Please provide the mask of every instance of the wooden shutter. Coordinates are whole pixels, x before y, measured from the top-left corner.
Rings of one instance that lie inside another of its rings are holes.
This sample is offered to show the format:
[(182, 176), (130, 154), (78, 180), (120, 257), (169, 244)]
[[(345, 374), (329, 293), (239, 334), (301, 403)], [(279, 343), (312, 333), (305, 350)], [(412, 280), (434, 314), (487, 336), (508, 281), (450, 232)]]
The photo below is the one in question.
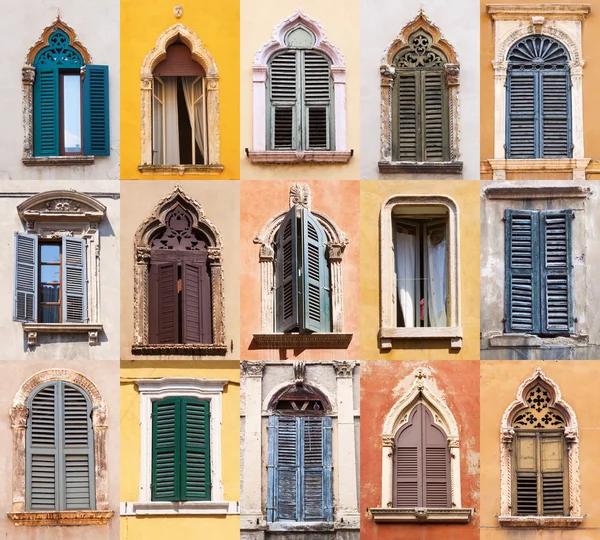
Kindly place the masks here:
[(180, 419), (181, 417), (180, 398), (174, 397), (152, 402), (152, 425), (153, 429), (152, 458), (152, 500), (174, 501), (180, 500), (181, 486), (181, 469), (180, 465), (181, 443)]
[(34, 87), (33, 121), (34, 135), (34, 156), (59, 156), (59, 94), (58, 71), (54, 66), (48, 67), (37, 66)]
[(571, 142), (571, 136), (570, 101), (570, 79), (568, 71), (556, 71), (551, 70), (539, 72), (541, 84), (541, 133), (542, 157), (547, 158), (568, 158), (572, 157)]
[(38, 297), (38, 239), (37, 235), (26, 234), (22, 233), (15, 233), (15, 280), (14, 303), (14, 320), (22, 322), (36, 322), (38, 309), (37, 307)]
[(550, 334), (567, 334), (573, 332), (571, 266), (571, 224), (573, 216), (572, 210), (551, 211), (541, 211), (541, 243), (542, 247), (541, 266), (542, 304), (542, 332)]
[(205, 264), (184, 262), (182, 266), (182, 330), (184, 343), (212, 343), (212, 318), (210, 284), (210, 278)]
[(182, 432), (181, 455), (181, 470), (182, 487), (181, 500), (188, 501), (211, 501), (210, 437), (210, 405), (208, 401), (203, 401), (193, 398), (181, 398), (181, 428)]
[(313, 51), (304, 51), (302, 76), (305, 113), (305, 148), (312, 150), (332, 150), (330, 125), (331, 117), (331, 83), (330, 62), (323, 54)]
[(507, 99), (508, 103), (507, 112), (508, 123), (507, 146), (507, 159), (532, 159), (538, 156), (536, 150), (537, 143), (536, 126), (539, 112), (537, 98), (539, 81), (535, 72), (531, 71), (523, 72), (509, 72), (507, 88)]
[(393, 504), (394, 508), (415, 508), (424, 506), (423, 487), (423, 459), (422, 415), (418, 407), (412, 413), (408, 424), (396, 435), (394, 459), (394, 481)]
[(437, 71), (425, 71), (421, 71), (422, 120), (423, 124), (422, 153), (418, 160), (427, 161), (442, 161), (449, 160), (448, 144), (447, 103), (444, 73)]
[(83, 86), (83, 121), (84, 133), (83, 142), (85, 155), (104, 156), (110, 155), (110, 133), (109, 110), (109, 99), (108, 66), (96, 65), (86, 65)]
[(178, 286), (178, 263), (152, 263), (149, 275), (150, 288), (149, 311), (149, 339), (150, 343), (161, 344), (159, 343), (173, 344), (179, 342)]
[(299, 91), (297, 78), (298, 74), (298, 60), (296, 51), (288, 50), (274, 56), (270, 64), (269, 76), (270, 88), (270, 146), (272, 150), (295, 150), (299, 135), (298, 114), (298, 107)]
[(446, 435), (435, 423), (433, 417), (426, 407), (419, 405), (421, 416), (422, 414), (423, 462), (424, 492), (425, 506), (429, 508), (451, 508), (450, 473), (450, 457)]
[(297, 521), (299, 508), (298, 500), (301, 488), (300, 483), (300, 473), (299, 424), (296, 418), (274, 417), (276, 438), (274, 451), (275, 463), (274, 494), (274, 521)]
[(332, 521), (332, 487), (331, 477), (332, 473), (331, 452), (331, 418), (326, 416), (321, 418), (303, 418), (299, 420), (302, 427), (302, 438), (300, 442), (302, 446), (302, 462), (301, 475), (303, 491), (302, 496), (302, 510), (301, 521)]
[(85, 239), (69, 237), (63, 237), (62, 241), (63, 265), (62, 271), (63, 289), (63, 322), (79, 323), (83, 323), (87, 322), (87, 292), (86, 269), (86, 243)]
[(307, 210), (303, 208), (301, 212), (302, 247), (302, 259), (301, 263), (302, 285), (301, 295), (303, 302), (303, 328), (315, 332), (331, 332), (331, 326), (329, 269), (325, 251), (327, 240), (325, 233), (315, 217)]
[(541, 468), (542, 506), (544, 515), (568, 515), (567, 508), (568, 492), (566, 447), (563, 434), (550, 434), (540, 433), (540, 442)]
[(394, 159), (398, 161), (407, 161), (414, 162), (418, 161), (419, 149), (419, 143), (421, 135), (420, 116), (420, 101), (418, 98), (418, 88), (420, 80), (416, 71), (410, 72), (399, 70), (396, 77), (397, 99), (397, 114), (395, 120), (397, 128), (394, 132), (398, 134), (395, 146)]
[[(513, 488), (513, 512), (518, 515), (538, 515), (538, 458), (537, 437), (535, 433), (525, 433), (519, 432), (515, 438), (515, 454), (513, 460), (516, 484)], [(515, 506), (515, 497), (516, 499), (516, 509)]]
[(298, 310), (298, 237), (296, 213), (296, 208), (292, 207), (285, 216), (279, 229), (277, 237), (276, 266), (276, 332), (285, 332), (297, 328), (299, 323)]

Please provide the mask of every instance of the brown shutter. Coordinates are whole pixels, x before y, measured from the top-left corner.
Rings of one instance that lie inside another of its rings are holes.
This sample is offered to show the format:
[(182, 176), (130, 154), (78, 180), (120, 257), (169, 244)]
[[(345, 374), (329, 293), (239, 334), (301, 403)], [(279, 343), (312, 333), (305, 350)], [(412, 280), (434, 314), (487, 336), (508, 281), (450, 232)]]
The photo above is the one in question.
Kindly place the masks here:
[(210, 278), (205, 264), (197, 263), (184, 263), (182, 270), (182, 307), (183, 343), (212, 343), (212, 318), (211, 309)]
[(566, 476), (566, 451), (563, 434), (540, 434), (541, 453), (542, 504), (543, 506), (543, 515), (566, 515), (567, 499), (566, 487), (568, 484)]
[(515, 493), (513, 491), (513, 513), (520, 515), (538, 515), (538, 463), (537, 440), (536, 433), (518, 433), (515, 439), (515, 458), (516, 488), (516, 513), (514, 506), (514, 498)]
[(422, 417), (419, 405), (413, 412), (408, 423), (396, 436), (396, 446), (395, 450), (393, 506), (399, 508), (412, 508), (424, 506), (423, 501), (423, 470), (421, 457), (422, 453)]
[(178, 335), (179, 322), (178, 311), (178, 268), (177, 263), (167, 263), (165, 264), (152, 264), (150, 269), (149, 280), (150, 297), (149, 302), (149, 342), (156, 344), (171, 344), (179, 342)]
[(167, 48), (166, 57), (153, 71), (154, 76), (205, 76), (202, 66), (195, 61), (192, 57), (190, 49), (184, 43), (174, 43)]
[(439, 427), (435, 425), (433, 417), (426, 407), (419, 405), (421, 409), (424, 458), (425, 506), (429, 508), (451, 508), (450, 477), (450, 459), (446, 434)]

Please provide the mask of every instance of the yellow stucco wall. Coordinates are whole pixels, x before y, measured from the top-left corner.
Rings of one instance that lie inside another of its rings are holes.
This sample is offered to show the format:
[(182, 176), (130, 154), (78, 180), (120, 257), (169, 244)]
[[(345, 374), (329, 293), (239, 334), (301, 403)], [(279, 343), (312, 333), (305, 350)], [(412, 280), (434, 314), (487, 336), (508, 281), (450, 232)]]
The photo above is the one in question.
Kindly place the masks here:
[[(241, 54), (240, 59), (241, 87), (240, 145), (241, 179), (325, 179), (330, 178), (359, 180), (360, 108), (360, 40), (358, 35), (360, 27), (360, 0), (346, 0), (343, 4), (343, 9), (337, 2), (324, 2), (320, 0), (304, 0), (300, 3), (295, 0), (266, 0), (259, 2), (241, 0), (241, 17), (244, 23), (241, 27)], [(259, 165), (250, 163), (245, 155), (245, 148), (252, 149), (253, 118), (252, 69), (255, 53), (266, 43), (271, 40), (274, 28), (291, 15), (299, 8), (307, 15), (321, 24), (325, 31), (327, 40), (339, 49), (344, 58), (346, 71), (347, 149), (354, 149), (354, 155), (347, 164), (325, 165), (296, 164), (292, 165)]]
[(174, 2), (155, 0), (151, 2), (140, 2), (136, 0), (121, 0), (121, 179), (166, 178), (165, 174), (157, 177), (146, 174), (142, 175), (137, 168), (140, 163), (141, 150), (140, 129), (141, 124), (140, 75), (142, 62), (149, 51), (155, 46), (157, 38), (167, 29), (175, 24), (180, 23), (194, 30), (217, 64), (219, 79), (221, 161), (225, 168), (219, 175), (202, 175), (202, 178), (239, 179), (239, 130), (240, 76), (239, 4), (238, 0), (221, 0), (217, 2), (195, 2), (181, 3), (184, 15), (178, 20), (173, 13)]
[[(137, 501), (138, 495), (140, 464), (140, 407), (139, 394), (133, 381), (140, 378), (189, 377), (212, 379), (225, 379), (229, 381), (223, 392), (221, 441), (222, 449), (222, 479), (225, 501), (240, 501), (240, 454), (239, 450), (240, 416), (240, 380), (239, 361), (171, 361), (167, 362), (147, 361), (123, 361), (121, 365), (121, 425), (121, 457), (120, 464), (121, 486), (121, 501)], [(193, 516), (121, 517), (121, 540), (144, 540), (149, 538), (203, 540), (233, 540), (239, 538), (239, 515)]]
[[(508, 540), (525, 538), (539, 540), (590, 540), (600, 538), (600, 500), (597, 495), (600, 482), (600, 409), (596, 406), (598, 393), (596, 381), (600, 378), (600, 363), (592, 361), (481, 361), (481, 368), (481, 471), (481, 540)], [(580, 443), (580, 472), (582, 513), (585, 517), (581, 526), (574, 530), (526, 530), (504, 529), (498, 526), (496, 516), (500, 510), (500, 430), (502, 417), (506, 409), (515, 399), (518, 388), (523, 381), (532, 375), (538, 366), (560, 387), (562, 397), (572, 408), (577, 418)]]
[[(425, 359), (429, 360), (458, 359), (474, 360), (479, 358), (479, 312), (480, 308), (479, 275), (480, 222), (479, 217), (479, 181), (361, 181), (361, 231), (360, 242), (361, 250), (360, 265), (361, 287), (360, 320), (361, 358), (365, 360), (384, 358), (403, 360)], [(446, 195), (454, 199), (459, 209), (460, 233), (460, 250), (459, 254), (461, 287), (460, 296), (460, 308), (462, 317), (463, 337), (462, 347), (458, 353), (450, 353), (449, 340), (407, 340), (402, 348), (395, 347), (391, 352), (381, 353), (378, 347), (378, 336), (380, 316), (380, 280), (379, 217), (382, 204), (388, 197), (400, 194), (433, 194)]]

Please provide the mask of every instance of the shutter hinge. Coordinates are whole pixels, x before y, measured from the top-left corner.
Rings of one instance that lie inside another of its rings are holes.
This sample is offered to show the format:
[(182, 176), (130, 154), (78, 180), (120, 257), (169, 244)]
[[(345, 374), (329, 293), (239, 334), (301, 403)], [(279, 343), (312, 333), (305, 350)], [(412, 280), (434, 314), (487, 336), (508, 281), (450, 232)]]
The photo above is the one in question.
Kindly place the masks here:
[(501, 219), (502, 222), (506, 222), (506, 218), (504, 215)]
[(504, 324), (506, 322), (506, 318), (503, 318), (501, 322)]
[(506, 152), (506, 143), (503, 144), (503, 148)]

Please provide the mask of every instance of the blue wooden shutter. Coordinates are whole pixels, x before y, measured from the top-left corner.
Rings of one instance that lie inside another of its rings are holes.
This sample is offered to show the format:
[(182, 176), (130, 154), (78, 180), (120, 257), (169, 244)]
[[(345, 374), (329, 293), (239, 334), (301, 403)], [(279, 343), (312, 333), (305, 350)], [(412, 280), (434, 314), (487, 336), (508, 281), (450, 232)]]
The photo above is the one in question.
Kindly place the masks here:
[(321, 53), (313, 51), (304, 51), (302, 56), (303, 66), (302, 74), (304, 106), (304, 119), (305, 123), (304, 134), (304, 148), (308, 150), (331, 150), (333, 146), (333, 130), (331, 125), (332, 111), (331, 97), (332, 91), (330, 64), (329, 60)]
[(37, 235), (21, 233), (15, 233), (15, 280), (14, 303), (14, 320), (22, 322), (36, 322), (38, 309), (37, 307), (38, 297), (38, 239)]
[(85, 77), (83, 83), (83, 97), (84, 155), (106, 156), (110, 155), (110, 137), (109, 102), (108, 66), (96, 65), (85, 65)]
[(188, 501), (211, 501), (210, 437), (210, 415), (209, 402), (191, 398), (181, 398), (181, 433), (182, 437), (181, 446), (181, 470), (182, 487), (181, 500)]
[(317, 219), (307, 210), (303, 208), (301, 212), (302, 247), (302, 260), (301, 264), (303, 312), (303, 329), (315, 332), (331, 332), (331, 309), (329, 269), (326, 254), (327, 237)]
[(276, 433), (277, 435), (275, 457), (276, 470), (275, 479), (275, 497), (274, 504), (276, 521), (299, 521), (299, 496), (301, 491), (300, 480), (300, 436), (297, 418), (278, 417)]
[(180, 463), (181, 443), (181, 409), (179, 396), (152, 402), (152, 425), (153, 429), (152, 448), (152, 484), (151, 489), (153, 501), (180, 501), (181, 485)]
[(302, 510), (301, 521), (332, 521), (333, 514), (331, 477), (332, 473), (331, 438), (331, 417), (321, 418), (303, 418), (299, 420), (302, 426), (302, 466), (301, 470), (302, 488)]
[(298, 306), (298, 235), (296, 213), (296, 208), (292, 207), (283, 219), (277, 235), (276, 264), (276, 273), (275, 277), (276, 289), (276, 332), (284, 332), (295, 329), (299, 325)]
[(63, 284), (63, 322), (80, 323), (84, 323), (88, 321), (87, 312), (87, 289), (86, 266), (86, 243), (85, 239), (69, 237), (63, 237), (62, 244), (63, 262), (63, 274), (62, 278)]
[(295, 150), (299, 139), (299, 121), (298, 100), (300, 94), (297, 81), (298, 73), (297, 65), (298, 60), (296, 51), (288, 50), (274, 56), (270, 63), (269, 76), (269, 91), (268, 104), (270, 113), (268, 117), (269, 124), (269, 149), (274, 150)]
[(268, 441), (267, 474), (267, 504), (266, 508), (267, 522), (274, 522), (276, 514), (275, 499), (276, 498), (277, 462), (276, 455), (277, 457), (278, 437), (277, 433), (278, 429), (278, 421), (279, 417), (275, 416), (268, 416)]
[(34, 86), (33, 122), (34, 134), (34, 156), (59, 156), (59, 95), (58, 70), (53, 66), (37, 66)]
[(573, 332), (572, 297), (572, 289), (571, 278), (572, 274), (571, 253), (571, 224), (573, 216), (572, 210), (551, 211), (541, 211), (541, 252), (542, 322), (542, 332), (550, 334), (568, 334)]
[(538, 105), (539, 81), (536, 73), (532, 71), (524, 72), (509, 72), (507, 88), (507, 152), (507, 159), (532, 159), (538, 156), (536, 150), (538, 143), (537, 129), (539, 112)]
[(572, 158), (570, 104), (570, 77), (568, 71), (556, 71), (550, 70), (539, 72), (541, 91), (541, 123), (541, 157), (548, 158)]

